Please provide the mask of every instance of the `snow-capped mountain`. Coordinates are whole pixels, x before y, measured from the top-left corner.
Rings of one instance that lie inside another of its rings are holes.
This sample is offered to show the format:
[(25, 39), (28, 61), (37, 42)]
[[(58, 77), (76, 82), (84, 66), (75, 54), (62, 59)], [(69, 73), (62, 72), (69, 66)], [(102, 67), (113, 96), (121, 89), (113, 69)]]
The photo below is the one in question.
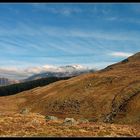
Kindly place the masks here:
[(67, 65), (65, 66), (55, 67), (51, 66), (53, 67), (44, 66), (45, 70), (44, 68), (40, 73), (34, 74), (26, 79), (24, 80), (27, 81), (34, 80), (42, 78), (51, 77), (65, 77), (76, 76), (81, 74), (95, 71), (94, 69), (89, 69), (83, 66), (79, 65)]
[[(7, 85), (11, 83), (23, 82), (27, 81), (34, 80), (42, 78), (51, 77), (66, 77), (75, 76), (80, 74), (85, 73), (92, 71), (95, 71), (95, 69), (90, 69), (84, 66), (77, 64), (73, 65), (67, 65), (61, 66), (49, 65), (37, 66), (24, 68), (8, 67), (1, 67), (0, 70), (0, 77), (8, 78), (4, 80), (2, 78), (0, 86), (1, 85)], [(13, 80), (6, 80), (8, 79), (15, 79)]]

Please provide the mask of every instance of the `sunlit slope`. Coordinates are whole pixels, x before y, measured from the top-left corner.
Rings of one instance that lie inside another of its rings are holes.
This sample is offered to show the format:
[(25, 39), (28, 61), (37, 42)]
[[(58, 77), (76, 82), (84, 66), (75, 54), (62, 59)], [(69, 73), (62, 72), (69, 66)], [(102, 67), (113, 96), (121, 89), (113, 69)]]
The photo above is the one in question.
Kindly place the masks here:
[(38, 112), (44, 115), (47, 114), (51, 115), (55, 115), (59, 117), (66, 117), (85, 118), (92, 119), (95, 121), (113, 122), (120, 123), (140, 123), (140, 53), (138, 53), (124, 60), (123, 61), (110, 66), (100, 71), (93, 73), (85, 74), (66, 80), (59, 81), (43, 87), (39, 87), (28, 91), (25, 91), (15, 95), (3, 97), (0, 97), (0, 111), (19, 111), (23, 108), (27, 108), (33, 112)]

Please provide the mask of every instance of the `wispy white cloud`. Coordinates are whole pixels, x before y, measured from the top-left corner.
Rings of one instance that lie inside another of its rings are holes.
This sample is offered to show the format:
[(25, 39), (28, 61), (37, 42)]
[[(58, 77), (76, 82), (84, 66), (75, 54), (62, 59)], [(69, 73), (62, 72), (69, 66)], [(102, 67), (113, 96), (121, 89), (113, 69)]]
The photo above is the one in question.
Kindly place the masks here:
[(131, 4), (132, 5), (128, 8), (130, 9), (134, 12), (138, 13), (139, 15), (140, 11), (140, 4), (133, 4), (135, 3)]
[(80, 8), (75, 8), (73, 7), (69, 8), (71, 7), (62, 6), (62, 5), (59, 7), (60, 6), (54, 7), (50, 4), (46, 4), (34, 3), (33, 5), (32, 3), (33, 9), (34, 7), (33, 11), (39, 11), (48, 12), (54, 14), (62, 15), (67, 16), (77, 13), (80, 13), (84, 11)]
[(78, 31), (78, 30), (76, 31), (72, 30), (71, 33), (71, 35), (76, 36), (83, 37), (87, 37), (100, 39), (111, 40), (116, 40), (120, 41), (125, 40), (138, 40), (139, 33), (138, 35), (137, 33), (139, 32), (132, 32), (130, 31), (129, 33), (125, 31), (120, 32), (116, 32), (116, 33), (109, 31), (111, 32), (107, 31), (109, 32), (105, 31)]
[(114, 21), (119, 22), (126, 23), (126, 22), (130, 24), (130, 23), (133, 24), (138, 24), (139, 26), (140, 22), (140, 19), (131, 17), (126, 17), (112, 16), (107, 16), (109, 17), (105, 17), (104, 20), (109, 21)]
[(108, 21), (117, 21), (115, 20), (119, 21), (121, 19), (116, 16), (109, 16), (104, 18), (104, 19)]
[[(6, 38), (2, 37), (0, 43), (2, 49), (0, 51), (3, 54), (4, 51), (17, 57), (19, 61), (11, 62), (5, 61), (7, 65), (32, 66), (37, 64), (44, 65), (46, 62), (50, 64), (69, 64), (70, 62), (83, 64), (92, 61), (93, 65), (96, 60), (99, 56), (101, 61), (104, 59), (102, 58), (107, 56), (101, 56), (111, 51), (114, 53), (109, 55), (117, 57), (122, 57), (122, 56), (126, 57), (129, 55), (117, 53), (117, 54), (113, 52), (114, 49), (118, 52), (122, 49), (126, 51), (131, 52), (131, 48), (126, 46), (132, 41), (136, 43), (136, 45), (140, 43), (139, 36), (140, 38), (140, 31), (127, 31), (117, 32), (109, 31), (93, 30), (89, 31), (89, 30), (70, 28), (66, 29), (62, 27), (44, 26), (30, 26), (29, 24), (25, 24), (21, 23), (14, 29), (15, 33), (13, 30), (4, 29), (8, 32), (3, 32), (4, 34), (1, 33), (2, 30), (0, 30), (0, 35), (10, 35)], [(8, 55), (10, 58), (10, 60), (14, 60), (14, 57)], [(20, 34), (22, 40), (17, 39)], [(113, 44), (121, 41), (121, 47), (120, 44)], [(34, 72), (40, 69), (35, 67)], [(123, 41), (126, 47), (122, 44), (122, 40)], [(25, 30), (25, 32), (21, 32), (21, 30)], [(9, 39), (9, 37), (15, 39)], [(97, 56), (98, 54), (98, 57), (94, 57)], [(16, 31), (16, 36), (15, 34)]]
[(0, 68), (0, 77), (3, 77), (13, 79), (18, 79), (16, 80), (20, 79), (23, 79), (29, 76), (30, 74), (25, 72), (21, 69), (14, 67), (2, 67), (4, 68)]
[(46, 31), (47, 34), (51, 36), (58, 36), (58, 34), (62, 36), (69, 37), (75, 37), (92, 38), (100, 39), (111, 40), (116, 40), (120, 41), (125, 40), (134, 41), (139, 40), (139, 36), (140, 32), (138, 31), (124, 31), (118, 32), (116, 31), (115, 33), (112, 31), (98, 30), (100, 29), (96, 30), (96, 28), (93, 32), (93, 30), (76, 29), (72, 28), (74, 29), (67, 29), (67, 30), (61, 27), (60, 28), (56, 27), (44, 27), (44, 32)]
[(83, 12), (82, 11), (81, 9), (73, 8), (58, 8), (60, 9), (56, 8), (48, 8), (47, 11), (48, 11), (55, 14), (59, 14), (63, 15), (68, 16), (72, 14), (79, 13)]
[(123, 52), (113, 52), (108, 55), (110, 55), (116, 57), (128, 57), (132, 55), (133, 55), (133, 53)]
[[(100, 29), (96, 30), (96, 28), (93, 32), (93, 30), (88, 30), (73, 28), (68, 28), (66, 29), (62, 27), (48, 26), (39, 26), (35, 25), (34, 27), (32, 24), (32, 26), (25, 23), (20, 23), (22, 24), (18, 24), (18, 25), (16, 28), (12, 29), (0, 28), (0, 36), (19, 36), (17, 35), (24, 36), (30, 36), (34, 37), (38, 36), (39, 37), (48, 35), (46, 36), (49, 36), (62, 38), (65, 37), (75, 37), (92, 38), (100, 39), (111, 40), (116, 40), (120, 41), (124, 40), (135, 41), (139, 41), (140, 33), (139, 31), (125, 31), (117, 32), (116, 30), (115, 34), (113, 31), (99, 30)], [(116, 17), (111, 17), (114, 18)]]

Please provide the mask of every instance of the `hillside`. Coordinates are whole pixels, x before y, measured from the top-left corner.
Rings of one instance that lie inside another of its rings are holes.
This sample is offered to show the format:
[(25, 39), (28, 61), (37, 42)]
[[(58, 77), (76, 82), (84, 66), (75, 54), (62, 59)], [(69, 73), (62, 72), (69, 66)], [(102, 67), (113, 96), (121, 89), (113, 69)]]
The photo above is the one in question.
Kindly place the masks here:
[(23, 83), (12, 84), (10, 85), (0, 87), (0, 96), (6, 96), (16, 94), (20, 92), (32, 89), (37, 87), (41, 87), (60, 80), (65, 80), (70, 78), (72, 77), (49, 77), (47, 78), (43, 78), (35, 80), (23, 82)]
[(96, 121), (115, 123), (130, 124), (140, 123), (140, 89), (140, 52), (120, 62), (110, 66), (100, 71), (93, 73), (85, 74), (66, 80), (59, 81), (43, 87), (39, 87), (31, 90), (22, 92), (18, 94), (4, 97), (0, 97), (0, 111), (11, 112), (18, 112), (24, 108), (28, 108), (32, 112), (37, 112), (43, 115), (47, 114), (57, 116), (63, 118), (68, 117), (81, 118), (87, 118)]

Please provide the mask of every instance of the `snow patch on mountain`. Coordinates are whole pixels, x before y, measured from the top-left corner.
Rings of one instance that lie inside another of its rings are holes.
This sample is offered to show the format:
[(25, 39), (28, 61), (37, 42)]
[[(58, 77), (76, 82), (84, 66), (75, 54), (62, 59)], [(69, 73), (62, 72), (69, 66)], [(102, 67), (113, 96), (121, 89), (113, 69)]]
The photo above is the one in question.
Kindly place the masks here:
[(78, 64), (75, 64), (71, 65), (67, 65), (61, 66), (49, 65), (37, 66), (24, 68), (8, 67), (4, 67), (6, 68), (2, 67), (0, 69), (0, 76), (3, 77), (9, 78), (12, 79), (20, 80), (25, 79), (31, 76), (38, 74), (42, 74), (54, 76), (69, 76), (78, 74), (80, 72), (86, 71), (90, 70), (86, 67)]

